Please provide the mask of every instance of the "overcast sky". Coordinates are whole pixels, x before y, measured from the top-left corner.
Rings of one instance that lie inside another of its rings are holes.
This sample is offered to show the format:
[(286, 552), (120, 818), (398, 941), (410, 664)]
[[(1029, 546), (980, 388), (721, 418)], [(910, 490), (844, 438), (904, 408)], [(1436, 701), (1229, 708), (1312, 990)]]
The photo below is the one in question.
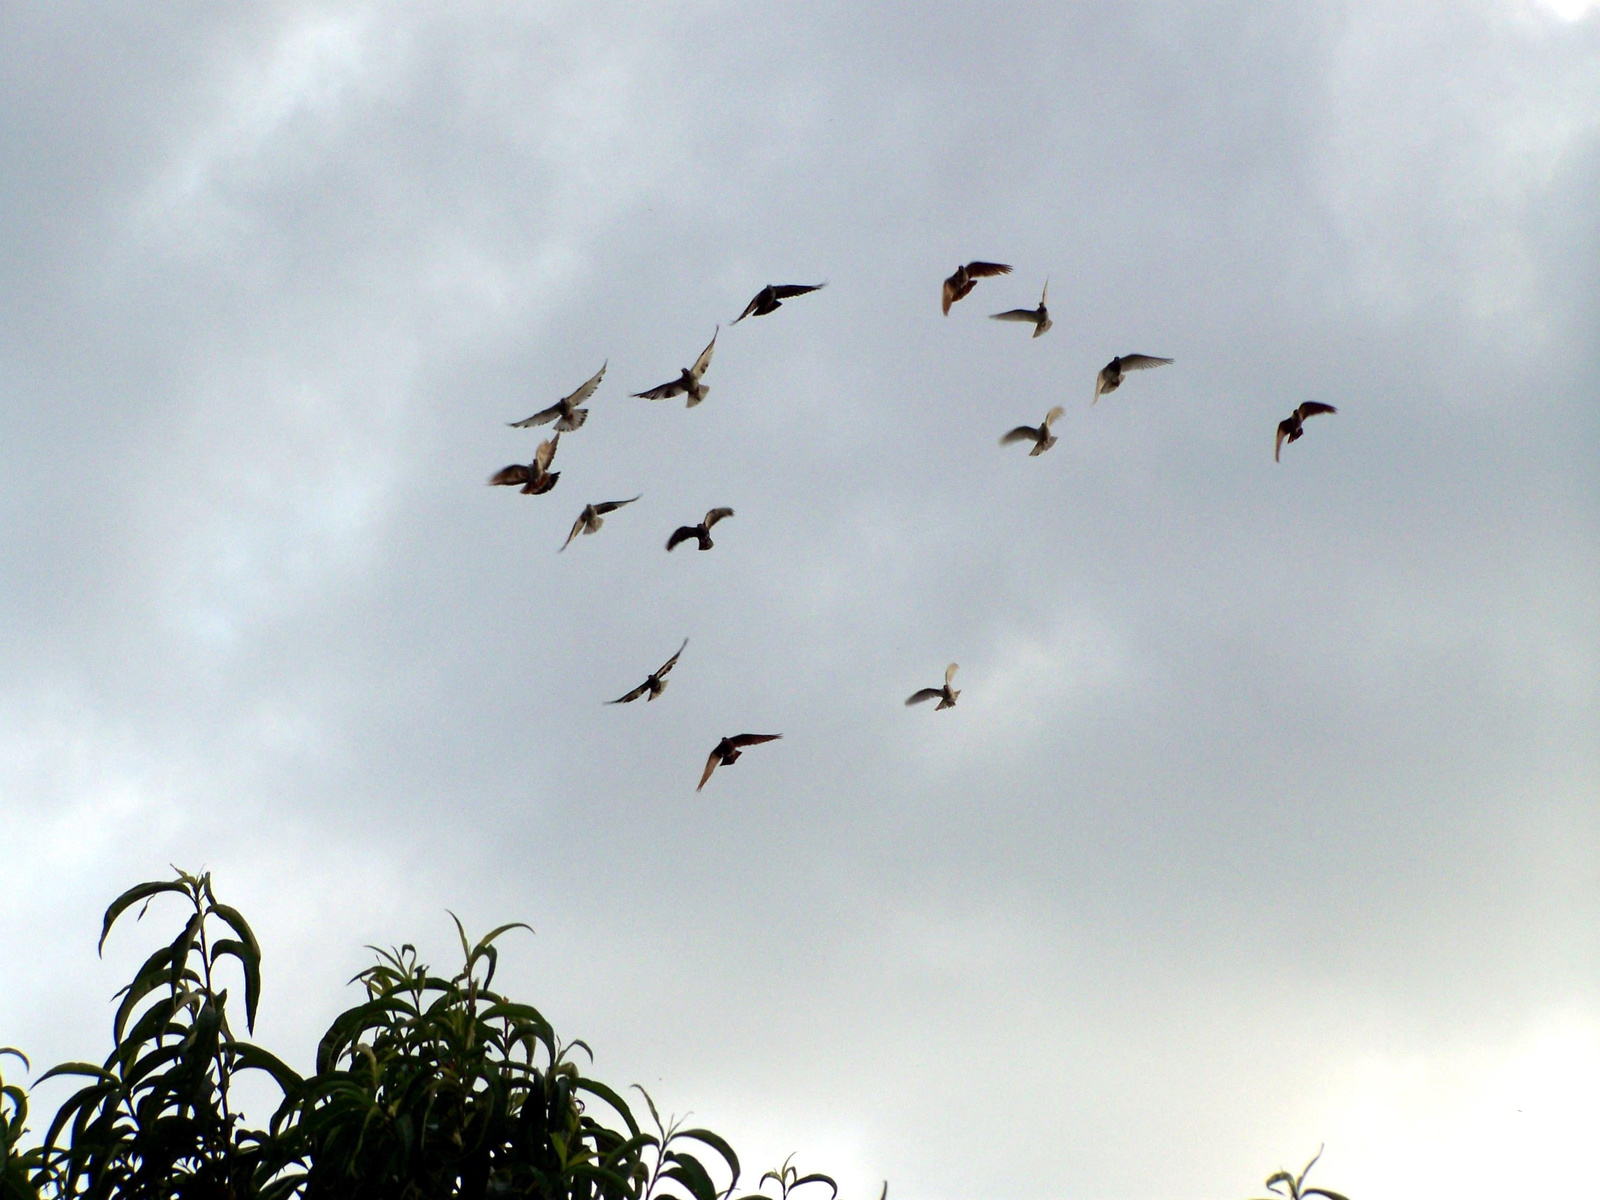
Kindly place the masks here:
[[(302, 1069), (372, 944), (414, 941), (449, 966), (453, 909), (475, 930), (518, 918), (500, 980), (598, 1053), (595, 1071), (727, 1133), (757, 1172), (791, 1151), (865, 1200), (885, 1177), (900, 1200), (1240, 1198), (1327, 1143), (1319, 1180), (1359, 1199), (1540, 1195), (1589, 1172), (1600, 1052), (1600, 11), (1563, 3), (1049, 4), (207, 3), (11, 3), (0, 8), (0, 1034), (44, 1063), (105, 1054), (114, 992), (159, 930), (129, 926), (95, 959), (99, 912), (130, 883), (203, 867), (253, 922), (267, 956), (259, 1039)], [(544, 497), (483, 486), (545, 433), (507, 428), (607, 362), (610, 368)], [(688, 364), (722, 323), (704, 405), (631, 399)], [(941, 317), (940, 280), (972, 257), (1016, 264)], [(1128, 351), (1176, 358), (1090, 406), (1095, 370)], [(784, 734), (693, 790), (712, 744), (743, 730)], [(729, 329), (763, 283), (825, 281), (827, 289)], [(1058, 445), (1038, 459), (996, 438), (1059, 403)], [(713, 504), (735, 508), (708, 554), (662, 544)], [(639, 494), (597, 534), (555, 554), (583, 503)], [(1275, 424), (1307, 399), (1339, 406), (1272, 462)], [(689, 637), (660, 701), (604, 708)], [(1055, 327), (1040, 339), (985, 314), (1034, 303), (1048, 276)], [(901, 705), (955, 660), (955, 710)]]

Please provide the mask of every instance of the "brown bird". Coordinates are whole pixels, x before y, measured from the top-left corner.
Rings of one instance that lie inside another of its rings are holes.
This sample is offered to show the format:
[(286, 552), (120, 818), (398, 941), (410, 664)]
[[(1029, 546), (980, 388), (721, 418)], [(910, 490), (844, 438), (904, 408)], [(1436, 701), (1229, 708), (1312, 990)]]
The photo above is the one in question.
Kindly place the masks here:
[(1036, 325), (1032, 337), (1037, 338), (1051, 328), (1053, 324), (1049, 316), (1047, 305), (1048, 291), (1048, 279), (1045, 284), (1039, 305), (1036, 309), (1015, 309), (991, 315), (991, 319), (1008, 321), (1031, 322)]
[(720, 520), (735, 515), (733, 509), (726, 507), (718, 507), (708, 511), (701, 523), (695, 526), (680, 526), (673, 533), (666, 544), (666, 549), (670, 552), (679, 544), (692, 538), (698, 540), (698, 549), (705, 552), (714, 546), (708, 531)]
[(490, 486), (511, 486), (522, 485), (522, 494), (542, 494), (552, 489), (560, 477), (560, 472), (550, 472), (548, 468), (556, 452), (560, 435), (559, 431), (551, 439), (541, 442), (537, 448), (532, 462), (526, 466), (515, 464), (503, 468), (488, 480)]
[(1031, 440), (1035, 443), (1030, 452), (1030, 456), (1037, 456), (1052, 447), (1058, 439), (1050, 431), (1051, 424), (1062, 415), (1064, 410), (1061, 406), (1055, 406), (1047, 413), (1041, 426), (1035, 427), (1024, 425), (1013, 428), (999, 440), (1002, 446), (1022, 441)]
[(1011, 265), (979, 261), (974, 261), (958, 267), (954, 273), (944, 281), (942, 294), (943, 312), (947, 316), (952, 304), (962, 299), (973, 289), (977, 278), (1011, 273)]
[(1275, 462), (1280, 460), (1281, 448), (1286, 440), (1291, 443), (1299, 439), (1303, 434), (1303, 422), (1308, 418), (1315, 415), (1336, 413), (1337, 409), (1333, 406), (1318, 402), (1306, 402), (1297, 407), (1290, 417), (1278, 423), (1275, 450)]
[(954, 706), (961, 691), (951, 689), (951, 682), (959, 664), (952, 663), (947, 667), (943, 688), (924, 688), (914, 693), (906, 699), (905, 706), (912, 706), (931, 699), (939, 699), (935, 712)]
[(1101, 370), (1097, 377), (1093, 403), (1097, 402), (1100, 395), (1114, 391), (1122, 384), (1124, 373), (1128, 371), (1148, 369), (1173, 363), (1174, 359), (1137, 354), (1116, 357)]
[(688, 397), (686, 407), (695, 407), (709, 394), (709, 387), (699, 381), (710, 365), (717, 335), (714, 333), (713, 339), (703, 351), (692, 367), (683, 369), (678, 379), (643, 392), (634, 394), (636, 398), (664, 399), (687, 393)]
[(722, 738), (708, 758), (702, 777), (696, 790), (701, 790), (719, 765), (733, 765), (741, 755), (743, 748), (753, 745), (780, 739), (782, 735), (746, 734)]
[(570, 431), (581, 427), (587, 418), (588, 410), (577, 407), (593, 394), (605, 374), (608, 363), (602, 365), (599, 371), (572, 393), (550, 406), (519, 422), (509, 423), (513, 428), (524, 428), (544, 424), (553, 420), (557, 422), (555, 427), (558, 432)]
[(826, 286), (826, 282), (815, 285), (767, 285), (753, 298), (742, 313), (732, 323), (738, 323), (747, 317), (766, 315), (781, 307), (782, 300), (816, 291)]
[(587, 504), (573, 525), (565, 542), (558, 552), (563, 551), (580, 534), (589, 535), (598, 531), (603, 525), (603, 515), (635, 501), (641, 497), (637, 495), (631, 499)]
[(644, 683), (615, 700), (606, 702), (606, 704), (618, 704), (631, 702), (648, 692), (647, 702), (652, 701), (666, 688), (666, 676), (675, 665), (687, 644), (686, 637), (679, 650), (654, 672), (649, 675)]

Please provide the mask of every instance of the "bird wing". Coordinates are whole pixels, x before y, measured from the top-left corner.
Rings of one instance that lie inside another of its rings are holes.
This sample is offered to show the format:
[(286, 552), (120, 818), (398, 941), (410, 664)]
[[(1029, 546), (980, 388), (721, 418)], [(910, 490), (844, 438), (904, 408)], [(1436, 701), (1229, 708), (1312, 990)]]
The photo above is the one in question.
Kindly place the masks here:
[(783, 735), (751, 734), (747, 733), (734, 736), (727, 739), (731, 748), (738, 749), (748, 746), (780, 739)]
[(945, 683), (948, 688), (954, 676), (958, 669), (958, 664), (954, 662), (948, 665), (945, 675)]
[(591, 516), (591, 507), (586, 506), (573, 525), (566, 540), (558, 552), (565, 550), (579, 533), (583, 531)]
[(1046, 415), (1044, 419), (1044, 424), (1047, 429), (1052, 425), (1054, 421), (1063, 415), (1065, 409), (1061, 406), (1054, 406)]
[(1109, 390), (1107, 387), (1110, 377), (1111, 368), (1109, 364), (1100, 370), (1096, 378), (1093, 403), (1097, 402), (1099, 396)]
[(721, 743), (718, 747), (714, 748), (707, 760), (703, 775), (696, 788), (697, 792), (703, 788), (721, 761)]
[(1037, 322), (1038, 318), (1037, 309), (1013, 309), (1001, 313), (991, 314), (991, 319), (1010, 321), (1018, 321)]
[(1173, 363), (1174, 359), (1137, 354), (1121, 356), (1120, 365), (1122, 371), (1148, 369)]
[(551, 439), (541, 442), (535, 452), (534, 460), (541, 470), (547, 471), (556, 453), (558, 447), (560, 435), (558, 431)]
[(588, 399), (595, 392), (605, 373), (608, 365), (608, 360), (602, 366), (599, 371), (572, 393), (564, 398), (563, 403), (577, 405)]
[(1318, 402), (1305, 402), (1298, 407), (1297, 412), (1302, 420), (1316, 415), (1337, 413), (1337, 409), (1334, 406)]
[(617, 704), (631, 702), (637, 699), (649, 689), (649, 682), (648, 680), (622, 696), (615, 700), (604, 702), (607, 704)]
[(957, 275), (953, 275), (944, 281), (942, 295), (942, 303), (943, 313), (947, 316), (951, 306), (957, 297), (957, 286), (956, 281), (959, 274), (959, 270)]
[(671, 398), (681, 394), (686, 390), (680, 378), (668, 383), (640, 393), (632, 394), (637, 398), (645, 398), (655, 400)]
[(641, 498), (642, 494), (629, 499), (623, 500), (601, 502), (592, 506), (595, 514), (605, 514), (632, 503)]
[(1047, 306), (1048, 296), (1048, 277), (1042, 291), (1040, 304), (1040, 308), (1043, 308)]
[(689, 639), (686, 637), (683, 642), (678, 651), (673, 654), (658, 670), (654, 675), (658, 680), (663, 677), (672, 670), (687, 645)]
[(1275, 462), (1281, 461), (1281, 447), (1288, 433), (1288, 429), (1286, 427), (1290, 422), (1280, 422), (1277, 429), (1274, 456)]
[(670, 551), (683, 542), (697, 537), (698, 527), (680, 526), (673, 533), (666, 544), (666, 549)]
[(1030, 440), (1037, 441), (1037, 430), (1033, 427), (1024, 425), (1015, 428), (1003, 435), (999, 444), (1004, 445), (1013, 444), (1017, 442)]
[(521, 464), (513, 464), (503, 468), (487, 480), (489, 486), (511, 486), (525, 484), (529, 479), (529, 468)]
[(943, 693), (941, 689), (935, 688), (923, 688), (906, 699), (905, 705), (910, 706), (933, 699), (941, 697)]
[(722, 519), (734, 516), (734, 510), (728, 507), (716, 507), (706, 513), (703, 523), (707, 531)]
[(690, 375), (697, 380), (705, 373), (711, 362), (717, 335), (721, 331), (719, 326), (711, 341), (704, 350), (690, 369)]
[(1010, 273), (1013, 269), (1012, 265), (980, 261), (973, 261), (966, 264), (966, 272), (971, 277), (980, 277), (1001, 275)]
[(827, 286), (826, 281), (815, 285), (770, 285), (768, 289), (775, 298), (785, 299), (813, 292)]
[(736, 324), (752, 314), (761, 304), (763, 300), (773, 290), (770, 286), (763, 289), (749, 302), (741, 314), (730, 324)]
[(544, 424), (556, 418), (562, 411), (561, 403), (557, 403), (521, 421), (509, 423), (510, 427), (519, 428), (525, 428)]

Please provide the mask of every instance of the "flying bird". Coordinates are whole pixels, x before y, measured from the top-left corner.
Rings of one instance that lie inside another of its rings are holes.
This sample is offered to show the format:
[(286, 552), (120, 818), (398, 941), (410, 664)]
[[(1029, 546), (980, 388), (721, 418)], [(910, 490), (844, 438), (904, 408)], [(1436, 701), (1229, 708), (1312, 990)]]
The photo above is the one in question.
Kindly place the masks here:
[(1093, 403), (1097, 401), (1100, 395), (1109, 393), (1117, 389), (1123, 381), (1124, 372), (1148, 369), (1173, 363), (1174, 359), (1138, 354), (1117, 357), (1100, 370), (1097, 377)]
[(733, 765), (741, 755), (743, 748), (753, 745), (780, 739), (782, 735), (751, 734), (747, 733), (721, 739), (708, 758), (702, 777), (696, 790), (701, 790), (719, 765)]
[(680, 526), (675, 530), (666, 543), (666, 549), (670, 552), (679, 544), (692, 538), (697, 540), (699, 550), (704, 551), (711, 549), (713, 544), (709, 531), (718, 521), (735, 515), (733, 509), (726, 507), (717, 507), (707, 512), (701, 523), (694, 526)]
[(1037, 338), (1050, 329), (1053, 323), (1050, 319), (1047, 306), (1048, 292), (1048, 279), (1045, 284), (1038, 307), (1034, 309), (1015, 309), (991, 315), (991, 319), (1008, 321), (1031, 322), (1036, 325), (1032, 337)]
[(742, 313), (732, 323), (738, 323), (747, 317), (767, 315), (782, 306), (782, 300), (816, 291), (826, 286), (826, 282), (815, 285), (767, 285), (753, 298)]
[(944, 281), (942, 298), (944, 315), (948, 315), (951, 305), (965, 297), (974, 287), (977, 278), (1011, 273), (1011, 265), (979, 261), (974, 261), (958, 267), (954, 273)]
[(683, 369), (678, 379), (643, 392), (634, 394), (636, 398), (666, 399), (685, 393), (689, 396), (685, 407), (695, 407), (709, 394), (709, 386), (701, 383), (701, 378), (710, 365), (717, 336), (715, 332), (713, 338), (701, 354), (692, 367)]
[(939, 699), (935, 712), (954, 706), (961, 691), (951, 689), (951, 682), (959, 664), (951, 663), (946, 669), (944, 686), (937, 688), (924, 688), (914, 693), (906, 699), (905, 706), (912, 706), (931, 699)]
[(581, 427), (587, 419), (588, 410), (577, 407), (594, 393), (605, 373), (608, 363), (602, 365), (599, 371), (572, 393), (550, 406), (519, 422), (509, 423), (512, 428), (524, 428), (540, 425), (555, 420), (557, 432), (569, 431)]
[(1303, 436), (1303, 422), (1311, 416), (1336, 413), (1337, 409), (1333, 406), (1318, 402), (1307, 402), (1302, 404), (1286, 419), (1278, 424), (1275, 448), (1275, 462), (1280, 460), (1281, 448), (1286, 440), (1291, 443)]
[(652, 701), (660, 695), (667, 685), (666, 676), (673, 668), (687, 645), (687, 637), (679, 649), (660, 667), (648, 676), (645, 682), (617, 699), (605, 702), (607, 704), (619, 704), (632, 702), (648, 692), (647, 702)]
[(578, 517), (571, 529), (568, 537), (560, 549), (562, 552), (580, 534), (589, 535), (598, 531), (603, 525), (603, 515), (635, 501), (641, 497), (637, 495), (630, 499), (587, 504)]
[(548, 468), (557, 450), (560, 435), (558, 431), (551, 439), (541, 442), (537, 448), (532, 462), (526, 466), (515, 464), (503, 468), (488, 480), (490, 486), (512, 486), (521, 485), (522, 494), (542, 494), (552, 489), (560, 477), (560, 472), (550, 472)]
[(1054, 445), (1058, 439), (1050, 430), (1052, 423), (1062, 415), (1064, 410), (1061, 406), (1054, 406), (1046, 415), (1042, 424), (1038, 427), (1024, 425), (1013, 428), (999, 440), (1002, 446), (1032, 439), (1034, 445), (1029, 454), (1033, 456), (1040, 455)]

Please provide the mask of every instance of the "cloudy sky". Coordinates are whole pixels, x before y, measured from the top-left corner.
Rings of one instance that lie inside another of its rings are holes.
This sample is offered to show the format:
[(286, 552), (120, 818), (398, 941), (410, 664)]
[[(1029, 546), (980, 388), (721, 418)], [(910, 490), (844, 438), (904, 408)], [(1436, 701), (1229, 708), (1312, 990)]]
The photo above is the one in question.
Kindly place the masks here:
[[(523, 918), (501, 980), (597, 1050), (596, 1072), (728, 1133), (757, 1170), (792, 1151), (863, 1199), (886, 1177), (901, 1200), (1240, 1198), (1327, 1143), (1320, 1181), (1357, 1197), (1535, 1195), (1585, 1172), (1600, 1095), (1600, 10), (1563, 2), (1041, 5), (205, 3), (17, 3), (0, 8), (0, 1034), (44, 1063), (105, 1053), (113, 993), (157, 931), (130, 927), (96, 960), (99, 912), (127, 884), (203, 867), (253, 921), (267, 954), (261, 1040), (302, 1068), (373, 944), (410, 940), (447, 965), (453, 909), (473, 928)], [(482, 484), (542, 436), (507, 428), (607, 362), (609, 371), (542, 498)], [(707, 402), (631, 399), (691, 361), (721, 322)], [(661, 551), (671, 528), (719, 504), (737, 509), (709, 554)], [(1017, 264), (941, 317), (939, 281), (971, 257)], [(1090, 406), (1094, 371), (1133, 350), (1177, 359)], [(694, 792), (709, 747), (742, 730), (784, 733)], [(761, 284), (828, 280), (828, 289), (728, 329)], [(1058, 446), (1038, 459), (995, 439), (1061, 403)], [(984, 314), (1033, 302), (1049, 277), (1055, 328), (1040, 340)], [(1274, 425), (1306, 399), (1337, 404), (1273, 464)], [(604, 708), (688, 638), (661, 701)], [(952, 712), (901, 706), (955, 659), (963, 697)], [(644, 494), (557, 557), (583, 502)]]

